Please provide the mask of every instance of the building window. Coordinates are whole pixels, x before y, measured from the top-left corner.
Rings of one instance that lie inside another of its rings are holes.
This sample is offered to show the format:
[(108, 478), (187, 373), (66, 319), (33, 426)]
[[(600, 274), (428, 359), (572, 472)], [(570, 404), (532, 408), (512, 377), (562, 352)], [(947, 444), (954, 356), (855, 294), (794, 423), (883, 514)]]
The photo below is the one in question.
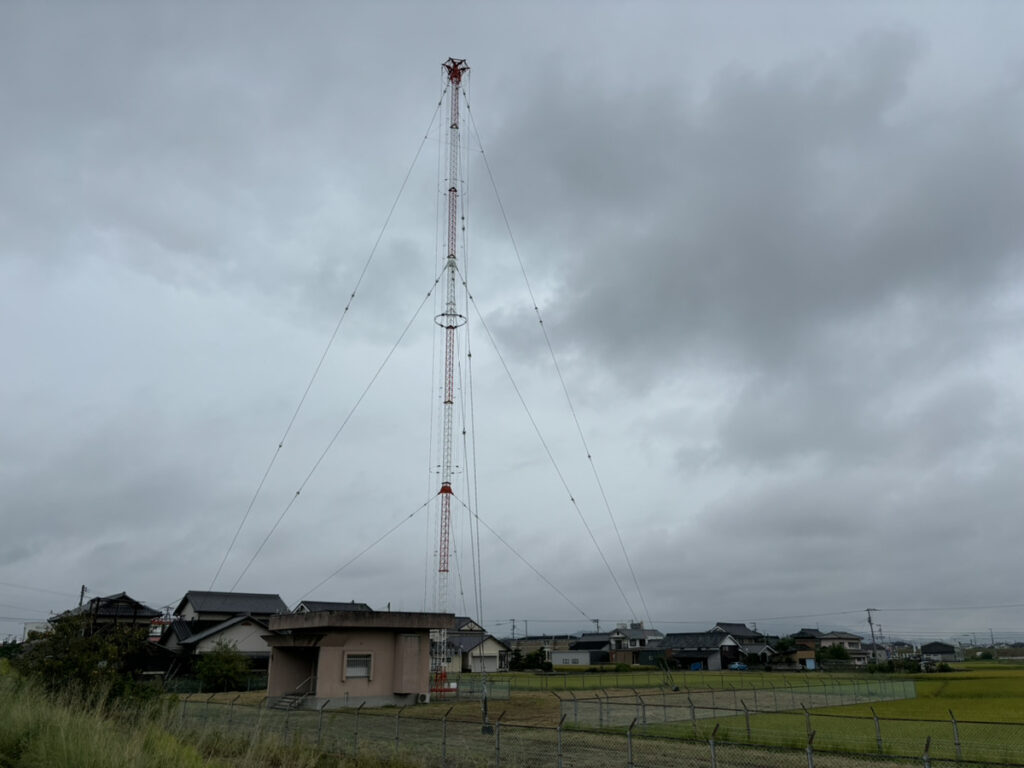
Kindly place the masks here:
[(347, 653), (345, 657), (345, 679), (360, 678), (372, 679), (372, 654), (352, 653)]

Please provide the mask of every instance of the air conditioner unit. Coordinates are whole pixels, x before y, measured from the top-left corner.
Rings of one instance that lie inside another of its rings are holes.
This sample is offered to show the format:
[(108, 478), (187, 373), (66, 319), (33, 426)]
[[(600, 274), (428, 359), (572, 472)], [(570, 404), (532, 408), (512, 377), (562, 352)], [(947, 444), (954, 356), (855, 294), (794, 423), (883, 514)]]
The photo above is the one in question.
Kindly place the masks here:
[(425, 704), (429, 703), (430, 699), (430, 693), (418, 693), (416, 700), (418, 704)]

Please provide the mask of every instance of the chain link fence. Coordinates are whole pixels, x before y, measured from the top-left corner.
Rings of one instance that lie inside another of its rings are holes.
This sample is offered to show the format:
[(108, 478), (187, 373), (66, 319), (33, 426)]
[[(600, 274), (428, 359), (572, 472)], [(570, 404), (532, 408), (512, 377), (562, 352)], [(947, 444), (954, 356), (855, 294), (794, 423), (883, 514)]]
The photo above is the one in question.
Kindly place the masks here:
[[(970, 722), (951, 720), (900, 720), (889, 718), (861, 718), (808, 712), (734, 716), (718, 721), (700, 718), (672, 726), (687, 729), (671, 735), (657, 733), (657, 724), (642, 725), (636, 717), (625, 726), (594, 730), (573, 727), (564, 713), (558, 727), (523, 726), (504, 723), (428, 718), (423, 708), (365, 711), (281, 710), (212, 701), (212, 697), (187, 696), (170, 722), (185, 738), (218, 734), (260, 745), (272, 739), (280, 743), (312, 746), (331, 753), (400, 761), (410, 766), (457, 768), (521, 768), (547, 766), (554, 768), (692, 768), (857, 768), (922, 765), (926, 768), (967, 768), (999, 765), (1024, 767), (1024, 724)], [(759, 724), (757, 717), (797, 717), (799, 727), (780, 731), (778, 724)], [(836, 747), (832, 742), (841, 729), (845, 746)]]
[(723, 689), (702, 689), (623, 694), (611, 694), (599, 691), (590, 696), (579, 696), (570, 691), (568, 699), (562, 697), (561, 711), (573, 725), (602, 728), (627, 725), (634, 719), (645, 725), (652, 723), (675, 723), (699, 719), (716, 719), (748, 712), (780, 712), (916, 698), (916, 686), (913, 680), (874, 680), (809, 681), (801, 685), (788, 684), (761, 688), (740, 688), (733, 685)]

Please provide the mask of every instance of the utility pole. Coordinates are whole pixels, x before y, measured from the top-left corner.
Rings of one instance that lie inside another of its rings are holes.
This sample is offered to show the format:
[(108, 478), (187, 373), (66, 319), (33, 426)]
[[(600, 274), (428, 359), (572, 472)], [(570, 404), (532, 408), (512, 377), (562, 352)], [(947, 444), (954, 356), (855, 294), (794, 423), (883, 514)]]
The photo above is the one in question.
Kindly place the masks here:
[[(446, 287), (444, 312), (435, 317), (435, 323), (443, 329), (445, 342), (445, 355), (442, 376), (443, 390), (441, 444), (441, 471), (439, 527), (438, 572), (436, 612), (449, 613), (448, 581), (449, 571), (451, 508), (453, 469), (453, 430), (455, 389), (454, 378), (456, 346), (456, 329), (466, 323), (466, 317), (459, 312), (456, 299), (458, 280), (457, 254), (458, 213), (460, 174), (459, 93), (463, 75), (470, 70), (465, 60), (450, 58), (442, 64), (448, 79), (449, 113), (447, 219), (447, 242), (443, 281)], [(446, 687), (447, 653), (447, 629), (436, 630), (431, 667), (435, 691), (442, 695)]]
[(868, 619), (869, 627), (871, 631), (872, 643), (872, 660), (877, 662), (877, 649), (875, 637), (874, 627), (871, 614), (874, 609), (866, 609)]
[(991, 646), (993, 649), (995, 648), (994, 635), (993, 631), (990, 627), (989, 629), (990, 635), (990, 640)]
[(80, 597), (78, 606), (81, 607), (84, 602), (84, 596), (87, 590), (86, 585), (82, 584), (80, 591)]

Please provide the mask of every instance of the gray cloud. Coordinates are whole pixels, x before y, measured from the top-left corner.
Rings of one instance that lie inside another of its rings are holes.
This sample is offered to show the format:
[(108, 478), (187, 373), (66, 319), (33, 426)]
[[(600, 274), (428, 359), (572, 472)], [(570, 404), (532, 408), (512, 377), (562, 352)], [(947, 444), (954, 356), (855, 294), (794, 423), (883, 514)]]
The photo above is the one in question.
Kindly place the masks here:
[[(471, 288), (559, 467), (552, 467), (480, 327), (471, 329), (482, 516), (594, 619), (628, 618), (640, 605), (547, 353), (477, 150), (482, 140), (579, 419), (656, 624), (808, 615), (862, 629), (861, 605), (943, 608), (1012, 600), (1014, 500), (1020, 497), (1020, 381), (1022, 109), (1015, 27), (949, 7), (924, 16), (907, 7), (813, 9), (645, 5), (547, 9), (551, 23), (539, 27), (534, 10), (305, 5), (284, 12), (269, 5), (176, 9), (108, 4), (82, 10), (7, 4), (0, 12), (0, 284), (0, 343), (10, 375), (0, 378), (6, 428), (0, 433), (0, 579), (76, 594), (80, 583), (162, 604), (211, 579), (376, 238), (440, 95), (440, 61), (450, 54), (470, 58), (474, 124), (466, 129)], [(431, 494), (429, 402), (437, 390), (431, 302), (240, 587), (278, 591), (292, 602)], [(218, 585), (236, 579), (389, 350), (435, 276), (438, 130), (435, 124), (332, 352)], [(432, 519), (420, 513), (317, 594), (418, 610), (429, 593)], [(485, 618), (529, 617), (579, 629), (587, 621), (485, 531)], [(892, 630), (951, 632), (983, 614), (891, 614)], [(567, 497), (571, 492), (632, 601), (624, 606)], [(456, 520), (461, 575), (469, 579), (467, 514)], [(44, 612), (68, 602), (55, 594), (33, 604)]]

